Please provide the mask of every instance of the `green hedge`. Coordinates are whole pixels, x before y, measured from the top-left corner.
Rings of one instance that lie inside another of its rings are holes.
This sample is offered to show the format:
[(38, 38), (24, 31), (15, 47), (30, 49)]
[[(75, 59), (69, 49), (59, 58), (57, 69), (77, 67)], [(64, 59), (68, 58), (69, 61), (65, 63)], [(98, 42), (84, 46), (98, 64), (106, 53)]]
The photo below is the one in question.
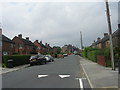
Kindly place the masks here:
[(97, 62), (97, 56), (99, 55), (100, 51), (99, 50), (95, 50), (93, 51), (89, 51), (87, 54), (88, 59), (93, 61), (96, 62)]
[[(87, 58), (92, 61), (97, 62), (97, 56), (101, 55), (105, 56), (105, 60), (107, 65), (107, 67), (111, 67), (111, 61), (110, 50), (109, 46), (108, 48), (100, 49), (93, 48), (89, 47), (88, 47), (84, 49), (82, 53), (82, 56), (86, 58)], [(114, 47), (114, 54), (115, 66), (118, 67), (118, 61), (120, 56), (119, 53), (119, 48), (118, 47)]]
[(27, 64), (29, 63), (29, 59), (31, 55), (10, 55), (12, 56), (6, 55), (8, 56), (3, 56), (3, 62), (6, 66), (7, 68), (8, 66), (8, 60), (12, 59), (13, 61), (14, 66), (17, 66)]

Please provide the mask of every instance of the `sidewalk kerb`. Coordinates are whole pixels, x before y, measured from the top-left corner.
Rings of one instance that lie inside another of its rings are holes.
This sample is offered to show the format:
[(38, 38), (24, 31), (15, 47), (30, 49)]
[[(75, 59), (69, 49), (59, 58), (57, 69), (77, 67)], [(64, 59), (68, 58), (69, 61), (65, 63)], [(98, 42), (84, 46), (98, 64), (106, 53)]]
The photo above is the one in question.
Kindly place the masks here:
[[(82, 66), (83, 71), (85, 74), (85, 75), (87, 78), (91, 88), (93, 88), (93, 86), (85, 70), (82, 64), (80, 62), (81, 68)], [(80, 56), (79, 57), (80, 59)]]
[(17, 71), (21, 69), (25, 68), (29, 66), (29, 64), (26, 65), (22, 67), (18, 68), (17, 68), (14, 70), (4, 72), (0, 73), (2, 75), (3, 74), (12, 72)]

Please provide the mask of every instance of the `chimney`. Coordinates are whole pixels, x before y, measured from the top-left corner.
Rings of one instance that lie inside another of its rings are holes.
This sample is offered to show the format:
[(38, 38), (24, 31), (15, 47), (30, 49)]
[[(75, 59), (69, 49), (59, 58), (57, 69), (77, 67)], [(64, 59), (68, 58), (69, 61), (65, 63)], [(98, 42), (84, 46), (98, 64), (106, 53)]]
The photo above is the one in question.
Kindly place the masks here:
[(50, 46), (50, 44), (47, 45)]
[(97, 40), (98, 42), (100, 39), (100, 37), (98, 37)]
[(35, 41), (38, 43), (38, 40)]
[(45, 43), (45, 47), (46, 46), (49, 44)]
[(118, 29), (120, 29), (120, 24), (118, 24)]
[(40, 42), (42, 45), (42, 40)]
[(95, 44), (95, 39), (94, 42)]
[(25, 39), (29, 41), (29, 37), (25, 37), (27, 38)]
[(108, 33), (104, 33), (104, 37), (108, 35)]
[(22, 34), (19, 34), (18, 37), (21, 38), (22, 38)]

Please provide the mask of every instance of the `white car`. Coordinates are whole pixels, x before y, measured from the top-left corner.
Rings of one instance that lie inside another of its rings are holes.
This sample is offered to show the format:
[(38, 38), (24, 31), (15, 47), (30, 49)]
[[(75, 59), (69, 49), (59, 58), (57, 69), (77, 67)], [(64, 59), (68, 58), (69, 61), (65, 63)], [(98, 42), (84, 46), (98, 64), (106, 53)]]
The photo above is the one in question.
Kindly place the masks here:
[(51, 62), (55, 61), (54, 60), (54, 59), (51, 55), (47, 55), (45, 56), (46, 60), (46, 61)]

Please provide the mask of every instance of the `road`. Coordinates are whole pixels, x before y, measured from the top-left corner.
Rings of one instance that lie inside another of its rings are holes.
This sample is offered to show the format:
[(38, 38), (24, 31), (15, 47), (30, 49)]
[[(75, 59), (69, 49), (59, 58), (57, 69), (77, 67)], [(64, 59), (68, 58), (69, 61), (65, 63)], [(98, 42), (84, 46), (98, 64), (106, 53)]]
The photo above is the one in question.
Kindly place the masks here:
[(81, 69), (79, 60), (81, 59), (79, 57), (74, 55), (70, 55), (70, 56), (63, 58), (57, 59), (56, 58), (54, 62), (47, 63), (46, 65), (40, 65), (28, 67), (20, 70), (8, 73), (2, 75), (2, 84), (3, 88), (78, 88), (78, 90), (83, 87), (84, 88), (89, 88), (89, 85), (86, 78), (81, 77), (80, 74)]

